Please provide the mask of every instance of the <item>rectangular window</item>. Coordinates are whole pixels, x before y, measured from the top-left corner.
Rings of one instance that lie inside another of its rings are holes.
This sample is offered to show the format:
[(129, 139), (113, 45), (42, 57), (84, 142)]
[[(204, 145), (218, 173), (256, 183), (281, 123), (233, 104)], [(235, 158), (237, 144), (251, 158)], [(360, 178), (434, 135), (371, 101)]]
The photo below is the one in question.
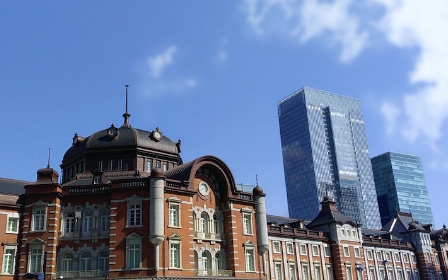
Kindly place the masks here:
[(7, 224), (7, 228), (6, 233), (18, 233), (18, 227), (19, 219), (20, 218), (16, 217), (9, 216), (8, 219)]
[(2, 273), (3, 274), (13, 274), (14, 272), (14, 266), (15, 254), (16, 250), (14, 247), (10, 246), (5, 246), (3, 254)]
[(243, 225), (244, 229), (243, 233), (246, 234), (252, 234), (252, 222), (251, 213), (243, 213)]
[(163, 165), (163, 169), (162, 169), (164, 172), (168, 170), (168, 166), (165, 162)]
[(246, 271), (254, 272), (255, 270), (254, 250), (254, 248), (247, 248), (245, 249), (246, 263)]
[(129, 240), (128, 249), (128, 261), (127, 268), (138, 268), (140, 267), (141, 259), (141, 241), (137, 239), (131, 239), (133, 240)]
[(103, 172), (104, 171), (103, 162), (104, 161), (99, 161), (98, 164), (98, 171)]
[(43, 264), (42, 260), (43, 256), (43, 252), (42, 248), (36, 248), (30, 247), (30, 256), (29, 269), (29, 273), (36, 273), (43, 272), (43, 269), (42, 264)]
[(371, 250), (367, 250), (366, 253), (367, 251), (367, 259), (369, 260), (373, 260), (373, 255)]
[(391, 261), (391, 256), (390, 252), (386, 252), (385, 254), (386, 258), (387, 261)]
[(319, 250), (318, 245), (312, 245), (313, 256), (318, 256), (319, 254)]
[(330, 257), (331, 256), (330, 247), (327, 245), (324, 246), (325, 257)]
[(304, 280), (308, 280), (309, 278), (308, 269), (308, 265), (306, 264), (302, 264), (302, 272), (303, 278)]
[(292, 280), (296, 280), (297, 278), (296, 274), (295, 265), (293, 264), (289, 264), (289, 279)]
[(45, 208), (34, 208), (33, 215), (33, 231), (44, 231), (45, 229), (46, 210)]
[(179, 206), (181, 206), (177, 203), (170, 203), (169, 206), (169, 226), (178, 227), (180, 226), (179, 219), (180, 215)]
[(113, 160), (109, 160), (108, 163), (108, 171), (113, 171), (114, 167), (114, 161)]
[(141, 204), (139, 203), (130, 203), (128, 207), (128, 226), (140, 226), (141, 224)]
[(156, 161), (155, 164), (155, 168), (160, 168), (160, 161)]
[(360, 258), (360, 251), (359, 247), (354, 247), (354, 254), (356, 258)]
[(351, 267), (352, 266), (348, 265), (346, 267), (346, 275), (348, 280), (353, 280), (353, 277)]
[(170, 252), (169, 267), (172, 268), (181, 268), (180, 261), (180, 243), (176, 243), (172, 242), (174, 243), (170, 243)]
[(282, 280), (282, 270), (281, 263), (277, 262), (275, 264), (275, 274), (276, 280)]
[[(328, 279), (330, 280), (334, 280), (333, 271), (333, 269), (331, 265), (327, 265)], [(375, 278), (371, 279), (371, 280), (375, 280), (373, 279)]]
[(152, 161), (148, 159), (146, 163), (146, 170), (147, 172), (151, 172), (152, 168)]
[(403, 273), (401, 269), (397, 269), (397, 280), (403, 280)]
[(400, 257), (399, 253), (395, 253), (394, 255), (395, 259), (396, 262), (400, 262)]
[(286, 243), (287, 253), (288, 254), (293, 254), (293, 244), (291, 243)]
[(300, 254), (302, 255), (306, 255), (307, 254), (306, 251), (306, 244), (300, 244)]
[(343, 248), (344, 256), (346, 257), (350, 257), (349, 249), (348, 246), (344, 246)]
[(376, 256), (378, 261), (384, 260), (383, 259), (381, 252), (376, 252)]
[(403, 253), (403, 259), (405, 263), (409, 263), (409, 256), (406, 252), (404, 255)]
[(123, 164), (124, 160), (123, 159), (119, 159), (118, 162), (118, 170), (121, 171), (123, 170)]
[(411, 254), (412, 259), (413, 263), (417, 263), (416, 257), (415, 254)]
[(280, 253), (280, 243), (277, 241), (273, 241), (273, 252), (276, 253)]
[(321, 270), (319, 265), (315, 265), (314, 267), (315, 273), (315, 278), (316, 280), (320, 280), (322, 279), (321, 274)]
[[(376, 278), (375, 275), (375, 271), (373, 267), (370, 267), (369, 270), (370, 279), (373, 280), (377, 279)], [(409, 280), (411, 280), (410, 278)]]

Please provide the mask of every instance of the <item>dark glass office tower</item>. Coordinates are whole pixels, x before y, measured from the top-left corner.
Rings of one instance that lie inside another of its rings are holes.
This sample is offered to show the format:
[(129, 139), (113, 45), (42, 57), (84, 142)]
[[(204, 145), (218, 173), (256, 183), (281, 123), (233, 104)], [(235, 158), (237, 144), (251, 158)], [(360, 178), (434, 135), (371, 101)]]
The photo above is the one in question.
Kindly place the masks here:
[(360, 101), (356, 99), (342, 96), (310, 88), (303, 88), (282, 100), (278, 104), (278, 110), (289, 215), (295, 218), (314, 219), (319, 212), (320, 204), (327, 192), (335, 199), (338, 208), (344, 215), (368, 228), (379, 229), (381, 225), (368, 147)]
[(388, 152), (371, 158), (376, 189), (382, 224), (385, 225), (396, 216), (396, 211), (407, 212), (411, 212), (413, 217), (418, 221), (425, 224), (434, 224), (433, 216), (425, 180), (421, 161), (419, 157), (415, 156), (391, 152)]

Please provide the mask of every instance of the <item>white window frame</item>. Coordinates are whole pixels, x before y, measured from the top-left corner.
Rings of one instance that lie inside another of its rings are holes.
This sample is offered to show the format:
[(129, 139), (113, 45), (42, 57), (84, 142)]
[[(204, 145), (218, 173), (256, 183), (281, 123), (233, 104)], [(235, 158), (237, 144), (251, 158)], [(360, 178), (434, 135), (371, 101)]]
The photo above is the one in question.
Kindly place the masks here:
[(294, 252), (293, 243), (289, 242), (286, 243), (287, 254), (293, 254)]
[(92, 231), (93, 227), (93, 211), (89, 209), (85, 209), (83, 213), (82, 224), (82, 232), (85, 233), (89, 233)]
[(151, 172), (152, 170), (152, 161), (149, 159), (147, 159), (146, 164), (146, 170), (147, 172)]
[(289, 274), (289, 280), (297, 280), (297, 275), (295, 263), (290, 263), (288, 264), (289, 272), (288, 270)]
[(180, 269), (182, 268), (182, 264), (181, 255), (182, 257), (181, 250), (181, 241), (179, 240), (169, 240), (169, 269)]
[(114, 169), (114, 160), (109, 160), (108, 163), (108, 171), (113, 171)]
[(93, 260), (92, 253), (89, 251), (85, 251), (79, 254), (79, 270), (82, 272), (84, 272), (92, 270), (92, 258)]
[(46, 229), (46, 222), (47, 206), (46, 202), (44, 207), (42, 203), (39, 203), (32, 207), (32, 231), (39, 232), (45, 231)]
[(243, 230), (243, 234), (246, 235), (253, 235), (252, 218), (252, 212), (244, 209), (242, 211)]
[(104, 162), (105, 161), (101, 160), (99, 161), (98, 162), (98, 171), (103, 172), (104, 170)]
[(124, 160), (123, 159), (119, 159), (118, 161), (117, 170), (119, 171), (123, 171)]
[[(17, 213), (8, 213), (7, 216), (6, 229), (6, 233), (12, 233), (17, 234), (19, 230), (19, 214)], [(12, 224), (15, 222), (15, 225)]]
[(100, 213), (100, 231), (104, 233), (110, 232), (110, 209), (106, 208), (103, 208)]
[(409, 255), (407, 253), (403, 253), (403, 259), (404, 263), (409, 263)]
[(280, 253), (280, 242), (278, 241), (273, 241), (273, 253)]
[(163, 163), (162, 171), (164, 172), (168, 170), (168, 164), (167, 163)]
[(60, 269), (62, 272), (73, 271), (73, 254), (68, 252), (62, 254), (62, 257), (60, 265)]
[(254, 260), (255, 254), (255, 248), (253, 247), (245, 247), (245, 256), (246, 268), (246, 272), (255, 272), (255, 258)]
[(275, 275), (275, 280), (283, 280), (283, 276), (282, 265), (280, 261), (276, 261), (275, 263), (274, 261)]
[(171, 227), (180, 228), (181, 222), (181, 201), (177, 199), (169, 199), (168, 202), (168, 209), (169, 217), (168, 226)]
[(324, 251), (325, 257), (331, 257), (331, 250), (329, 245), (324, 245)]
[(142, 237), (134, 233), (126, 237), (126, 268), (129, 269), (139, 269), (141, 268), (142, 256)]
[(135, 195), (133, 197), (126, 199), (127, 201), (127, 216), (126, 227), (141, 227), (142, 225), (142, 198)]
[[(67, 211), (66, 210), (63, 217), (64, 221), (63, 226), (64, 226), (63, 235), (67, 237), (71, 237), (72, 236), (74, 231), (75, 231), (76, 223), (75, 212), (71, 210)], [(67, 215), (72, 214), (70, 217)]]
[(343, 247), (343, 251), (344, 257), (350, 257), (349, 245), (348, 247), (348, 245), (344, 245)]
[(367, 256), (367, 260), (373, 260), (373, 254), (372, 250), (367, 250), (366, 252)]
[(319, 246), (314, 244), (312, 246), (312, 255), (315, 256), (319, 256)]
[(315, 279), (318, 280), (322, 280), (322, 272), (320, 264), (314, 264), (314, 269)]
[(13, 275), (15, 271), (15, 260), (17, 251), (17, 247), (14, 245), (10, 245), (4, 244), (3, 255), (2, 268), (1, 273), (7, 275)]
[(357, 246), (355, 246), (354, 249), (354, 254), (355, 258), (359, 258), (361, 257), (360, 248)]
[(28, 271), (28, 273), (39, 273), (43, 272), (43, 268), (44, 262), (43, 258), (44, 256), (44, 252), (43, 247), (44, 249), (44, 243), (40, 244), (41, 243), (36, 243), (34, 244), (30, 244), (29, 247)]
[(302, 263), (302, 276), (303, 278), (301, 279), (308, 280), (309, 278), (309, 268), (308, 263)]
[(300, 249), (300, 255), (307, 255), (306, 244), (301, 244), (299, 245)]
[(346, 265), (346, 274), (347, 280), (353, 280), (353, 274), (352, 272), (351, 265)]

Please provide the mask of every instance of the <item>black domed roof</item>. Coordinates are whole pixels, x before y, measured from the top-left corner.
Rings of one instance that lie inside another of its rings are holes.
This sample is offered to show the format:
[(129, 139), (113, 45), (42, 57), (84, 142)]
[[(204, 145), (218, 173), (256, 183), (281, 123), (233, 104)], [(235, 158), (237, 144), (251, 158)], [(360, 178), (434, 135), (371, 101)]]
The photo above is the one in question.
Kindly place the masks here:
[(120, 128), (116, 128), (117, 132), (115, 137), (109, 136), (106, 129), (100, 130), (87, 137), (81, 142), (74, 145), (67, 150), (63, 158), (64, 161), (87, 149), (107, 149), (125, 147), (138, 147), (175, 154), (179, 154), (177, 145), (169, 138), (163, 135), (160, 140), (157, 140), (152, 137), (152, 132), (134, 128), (130, 126), (121, 126)]

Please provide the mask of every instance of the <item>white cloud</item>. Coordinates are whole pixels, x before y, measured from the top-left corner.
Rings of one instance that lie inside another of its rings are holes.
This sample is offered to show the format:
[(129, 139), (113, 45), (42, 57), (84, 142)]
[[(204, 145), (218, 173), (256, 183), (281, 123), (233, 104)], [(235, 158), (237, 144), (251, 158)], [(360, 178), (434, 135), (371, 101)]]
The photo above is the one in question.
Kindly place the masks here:
[(386, 120), (387, 122), (386, 131), (389, 136), (393, 135), (395, 130), (397, 118), (401, 114), (401, 110), (398, 107), (391, 103), (386, 101), (381, 106), (380, 110), (383, 116)]
[(368, 32), (360, 30), (359, 18), (349, 13), (352, 0), (326, 1), (306, 0), (302, 1), (290, 0), (246, 0), (246, 10), (248, 14), (247, 21), (258, 34), (264, 34), (266, 29), (272, 32), (285, 32), (285, 28), (278, 27), (270, 29), (267, 23), (286, 26), (286, 31), (290, 37), (297, 39), (299, 42), (304, 43), (312, 39), (323, 36), (328, 33), (332, 35), (331, 38), (343, 47), (340, 56), (340, 60), (346, 62), (351, 60), (359, 54), (366, 45), (368, 37)]
[[(298, 39), (300, 43), (305, 43), (310, 40), (323, 37), (332, 39), (341, 46), (340, 60), (345, 62), (354, 59), (368, 45), (369, 33), (378, 32), (384, 36), (388, 42), (399, 48), (410, 48), (418, 51), (413, 70), (409, 74), (409, 83), (414, 86), (415, 90), (405, 93), (400, 102), (385, 102), (380, 108), (386, 121), (386, 130), (390, 136), (396, 127), (399, 135), (410, 142), (424, 140), (433, 150), (437, 150), (437, 142), (443, 136), (442, 127), (448, 118), (448, 56), (448, 37), (446, 33), (448, 29), (448, 0), (373, 0), (360, 2), (352, 0), (245, 0), (245, 10), (247, 14), (247, 21), (256, 33), (261, 35), (272, 34)], [(381, 11), (378, 15), (374, 15), (377, 25), (371, 25), (371, 18), (367, 17), (372, 9)]]
[(448, 63), (448, 37), (445, 32), (448, 28), (448, 2), (439, 0), (426, 1), (410, 0), (374, 0), (385, 8), (385, 14), (380, 22), (379, 27), (391, 43), (399, 47), (408, 47), (417, 48), (419, 52), (414, 68), (409, 76), (409, 81), (419, 87), (417, 91), (407, 94), (403, 99), (403, 108), (406, 118), (403, 123), (402, 135), (412, 142), (422, 136), (433, 149), (437, 149), (435, 143), (441, 136), (442, 123), (448, 119), (448, 75), (447, 67)]
[(147, 61), (150, 67), (151, 73), (154, 78), (159, 78), (162, 73), (163, 69), (165, 68), (173, 62), (173, 56), (176, 52), (178, 47), (174, 46), (169, 46), (163, 53), (158, 55), (154, 57), (148, 58)]
[(188, 79), (185, 81), (185, 85), (189, 87), (195, 87), (197, 85), (197, 81), (194, 79)]

